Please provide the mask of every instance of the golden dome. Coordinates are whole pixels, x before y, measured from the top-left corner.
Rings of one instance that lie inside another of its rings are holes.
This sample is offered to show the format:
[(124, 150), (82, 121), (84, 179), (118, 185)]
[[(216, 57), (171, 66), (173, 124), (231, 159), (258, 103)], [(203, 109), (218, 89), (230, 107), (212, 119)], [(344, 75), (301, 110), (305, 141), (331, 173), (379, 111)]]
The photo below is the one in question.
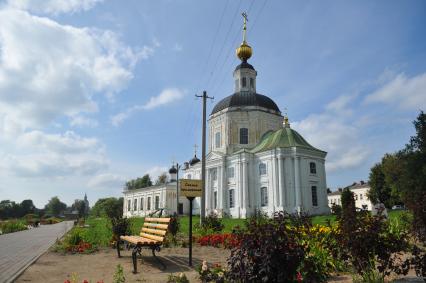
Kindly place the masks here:
[(236, 50), (236, 54), (239, 59), (244, 62), (246, 62), (252, 55), (252, 49), (244, 40), (243, 42)]

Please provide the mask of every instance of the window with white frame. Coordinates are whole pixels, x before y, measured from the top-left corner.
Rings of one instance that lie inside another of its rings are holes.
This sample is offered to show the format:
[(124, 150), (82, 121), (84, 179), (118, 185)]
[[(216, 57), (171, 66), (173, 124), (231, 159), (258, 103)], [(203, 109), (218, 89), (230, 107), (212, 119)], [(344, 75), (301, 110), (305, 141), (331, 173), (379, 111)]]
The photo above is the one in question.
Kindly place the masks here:
[(230, 178), (234, 178), (235, 174), (235, 172), (234, 167), (228, 167), (227, 172), (227, 177)]
[(151, 197), (148, 197), (147, 200), (147, 210), (151, 210)]
[(155, 196), (155, 209), (158, 210), (160, 206), (160, 196), (156, 195), (158, 196)]
[(250, 87), (253, 88), (254, 88), (254, 79), (252, 78), (250, 78)]
[(316, 172), (316, 163), (314, 162), (310, 162), (310, 173), (312, 174), (316, 174), (317, 170)]
[(234, 189), (230, 189), (229, 192), (229, 207), (232, 208), (235, 206), (235, 195), (234, 191), (235, 193)]
[(216, 132), (215, 135), (215, 148), (220, 148), (221, 146), (221, 137), (220, 132)]
[(133, 206), (134, 204), (133, 210), (136, 211), (137, 209), (137, 201), (136, 197), (133, 201)]
[(140, 210), (144, 210), (144, 206), (143, 203), (144, 199), (142, 196), (140, 199)]
[(240, 128), (240, 144), (248, 144), (248, 128)]
[(316, 186), (312, 186), (311, 188), (312, 200), (312, 205), (314, 206), (318, 206), (318, 199), (317, 192), (317, 188)]
[(214, 209), (217, 209), (217, 191), (215, 191), (214, 194)]
[(244, 76), (242, 79), (242, 87), (246, 87), (247, 83), (246, 84), (246, 79)]
[(260, 196), (261, 202), (261, 206), (264, 207), (268, 206), (268, 194), (267, 187), (261, 187), (260, 190)]
[(259, 175), (266, 175), (267, 173), (266, 163), (263, 163), (263, 162), (259, 164)]
[(131, 211), (131, 201), (129, 198), (127, 205), (128, 211)]
[(187, 176), (187, 179), (191, 179), (192, 177), (191, 173), (190, 175), (189, 173)]

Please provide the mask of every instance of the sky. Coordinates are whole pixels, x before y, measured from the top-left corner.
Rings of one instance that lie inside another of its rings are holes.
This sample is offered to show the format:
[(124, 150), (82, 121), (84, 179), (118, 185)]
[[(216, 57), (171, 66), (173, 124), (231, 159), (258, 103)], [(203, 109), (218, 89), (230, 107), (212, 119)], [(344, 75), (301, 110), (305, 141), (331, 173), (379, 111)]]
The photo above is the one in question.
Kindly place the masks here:
[(326, 160), (327, 186), (333, 189), (349, 185), (355, 181), (367, 180), (370, 168), (386, 153), (402, 149), (414, 132), (412, 122), (426, 106), (426, 1), (307, 1), (253, 0), (182, 1), (100, 0), (1, 0), (0, 5), (0, 199), (10, 199), (18, 202), (30, 198), (39, 207), (43, 207), (51, 197), (57, 196), (69, 205), (86, 193), (92, 205), (100, 197), (121, 196), (124, 181), (149, 173), (154, 179), (175, 161), (182, 163), (193, 157), (195, 144), (201, 145), (201, 101), (194, 96), (204, 90), (215, 99), (208, 103), (208, 114), (216, 103), (233, 92), (232, 72), (239, 61), (235, 55), (235, 48), (241, 43), (242, 11), (248, 14), (248, 43), (253, 47), (253, 56), (249, 61), (257, 70), (257, 91), (272, 98), (283, 112), (287, 111), (292, 127), (305, 137), (312, 145), (328, 152)]

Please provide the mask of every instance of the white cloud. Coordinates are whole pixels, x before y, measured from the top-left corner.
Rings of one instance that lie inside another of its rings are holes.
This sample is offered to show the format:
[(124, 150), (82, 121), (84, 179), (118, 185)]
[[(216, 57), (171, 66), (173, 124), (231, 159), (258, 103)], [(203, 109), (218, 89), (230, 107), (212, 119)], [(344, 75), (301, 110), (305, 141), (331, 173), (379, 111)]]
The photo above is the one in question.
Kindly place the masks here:
[(143, 105), (136, 105), (129, 108), (124, 111), (117, 114), (111, 117), (111, 123), (115, 126), (119, 125), (127, 119), (134, 113), (140, 111), (153, 109), (173, 102), (181, 99), (185, 94), (185, 92), (176, 88), (167, 88), (162, 91), (158, 96), (151, 97), (147, 103)]
[(139, 60), (147, 58), (153, 54), (155, 48), (146, 46), (139, 50), (133, 49), (123, 44), (115, 33), (96, 29), (84, 28), (77, 28), (60, 24), (50, 19), (31, 15), (27, 12), (3, 8), (0, 12), (0, 119), (14, 122), (23, 128), (42, 127), (53, 122), (56, 118), (64, 116), (74, 117), (80, 113), (94, 112), (98, 111), (98, 106), (93, 97), (98, 93), (104, 93), (110, 98), (122, 90), (133, 77), (132, 69)]
[(40, 131), (31, 131), (22, 134), (16, 138), (16, 146), (6, 153), (0, 156), (0, 168), (4, 171), (8, 172), (19, 177), (32, 178), (53, 178), (80, 175), (91, 175), (107, 168), (109, 164), (109, 162), (105, 155), (105, 151), (104, 146), (96, 138), (84, 138), (70, 131), (63, 134), (47, 134)]
[(367, 146), (361, 142), (359, 125), (351, 118), (352, 109), (348, 108), (349, 103), (353, 99), (348, 96), (340, 96), (326, 106), (326, 111), (319, 114), (313, 114), (302, 120), (292, 123), (292, 127), (296, 129), (310, 143), (314, 146), (320, 149), (328, 152), (326, 164), (326, 168), (328, 172), (332, 172), (342, 170), (359, 166), (366, 160), (370, 151)]
[(98, 122), (96, 120), (82, 116), (75, 116), (71, 118), (70, 125), (74, 127), (87, 127), (94, 128), (98, 126)]
[(410, 78), (402, 73), (394, 77), (380, 88), (366, 97), (365, 102), (368, 103), (372, 103), (376, 102), (397, 105), (400, 109), (407, 110), (417, 110), (426, 108), (426, 73), (421, 74)]
[(179, 52), (181, 52), (183, 49), (182, 45), (178, 43), (175, 43), (174, 47), (173, 45), (173, 50)]
[(93, 177), (89, 180), (88, 185), (88, 186), (93, 188), (110, 189), (114, 189), (118, 190), (123, 187), (127, 180), (128, 179), (123, 176), (109, 173), (104, 173), (106, 174), (100, 174)]
[(163, 166), (154, 166), (146, 171), (146, 174), (149, 174), (153, 183), (154, 183), (157, 178), (162, 174), (166, 172), (168, 172), (168, 168)]
[(63, 13), (72, 13), (89, 10), (94, 7), (98, 3), (103, 2), (103, 0), (8, 0), (8, 6), (18, 9), (27, 10), (34, 13), (51, 14), (55, 15)]

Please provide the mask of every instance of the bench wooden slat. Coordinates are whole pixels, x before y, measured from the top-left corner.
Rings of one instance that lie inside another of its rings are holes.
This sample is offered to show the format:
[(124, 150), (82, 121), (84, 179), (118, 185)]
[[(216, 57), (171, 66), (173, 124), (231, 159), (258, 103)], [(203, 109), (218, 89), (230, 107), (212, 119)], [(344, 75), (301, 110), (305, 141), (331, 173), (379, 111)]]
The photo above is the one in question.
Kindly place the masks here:
[(140, 235), (142, 237), (154, 240), (161, 242), (163, 242), (164, 237), (157, 236), (141, 232)]
[(131, 243), (134, 244), (139, 244), (137, 243), (146, 244), (157, 244), (158, 242), (158, 241), (151, 239), (146, 238), (138, 236), (121, 236), (120, 239)]
[(145, 221), (148, 222), (153, 222), (168, 223), (170, 222), (170, 218), (145, 218)]
[(166, 232), (168, 228), (168, 224), (162, 224), (152, 223), (144, 222), (143, 226), (146, 227), (151, 227), (157, 229), (166, 230)]
[(142, 229), (141, 231), (144, 232), (148, 233), (155, 234), (163, 236), (168, 232), (164, 230), (155, 229), (143, 228)]

